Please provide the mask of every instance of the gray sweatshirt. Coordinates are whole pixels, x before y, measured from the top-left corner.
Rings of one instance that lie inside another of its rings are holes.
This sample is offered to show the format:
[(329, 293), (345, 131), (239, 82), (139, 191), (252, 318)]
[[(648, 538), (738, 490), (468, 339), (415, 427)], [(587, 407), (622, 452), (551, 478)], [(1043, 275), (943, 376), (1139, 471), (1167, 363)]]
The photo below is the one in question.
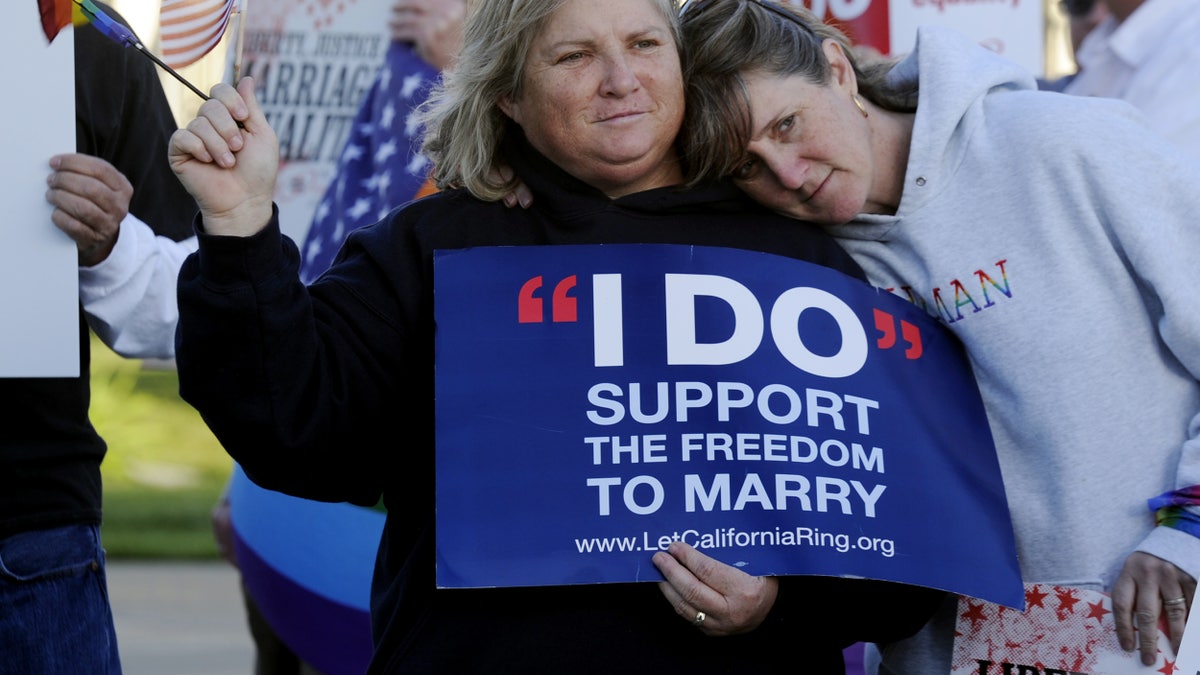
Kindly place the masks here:
[[(919, 103), (902, 198), (895, 216), (864, 215), (831, 231), (866, 270), (871, 282), (920, 304), (957, 334), (968, 350), (994, 434), (1014, 524), (1024, 582), (1054, 583), (1110, 592), (1127, 556), (1138, 549), (1172, 562), (1195, 577), (1200, 574), (1200, 539), (1171, 528), (1156, 527), (1146, 499), (1200, 481), (1200, 292), (1191, 283), (1200, 249), (1200, 165), (1151, 133), (1133, 108), (1122, 102), (1036, 91), (1035, 78), (1013, 63), (944, 28), (921, 28), (915, 50), (892, 72), (892, 78), (920, 79)], [(951, 603), (916, 637), (884, 648), (883, 672), (924, 675), (949, 672), (955, 613)]]

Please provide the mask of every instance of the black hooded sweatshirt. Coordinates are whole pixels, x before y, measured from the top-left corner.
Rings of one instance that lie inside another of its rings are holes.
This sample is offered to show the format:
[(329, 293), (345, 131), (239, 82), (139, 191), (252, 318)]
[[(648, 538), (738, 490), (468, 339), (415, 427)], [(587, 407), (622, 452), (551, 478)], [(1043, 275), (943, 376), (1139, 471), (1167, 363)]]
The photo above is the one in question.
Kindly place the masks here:
[(447, 191), (397, 209), (382, 222), (353, 232), (330, 269), (308, 289), (298, 282), (299, 253), (273, 222), (251, 238), (201, 236), (200, 251), (186, 262), (179, 283), (181, 319), (176, 352), (183, 397), (197, 407), (235, 460), (261, 486), (312, 499), (374, 504), (382, 495), (388, 514), (374, 573), (371, 606), (375, 651), (368, 673), (844, 673), (842, 649), (859, 640), (894, 640), (920, 628), (943, 592), (882, 582), (825, 577), (782, 577), (778, 599), (765, 623), (745, 636), (709, 638), (676, 614), (654, 583), (459, 590), (435, 590), (434, 511), (434, 387), (433, 251), (482, 246), (632, 243), (695, 244), (762, 251), (822, 263), (862, 279), (860, 267), (821, 229), (767, 212), (727, 183), (691, 190), (661, 188), (612, 199), (553, 166), (514, 133), (504, 147), (505, 158), (535, 195), (530, 210), (477, 200), (464, 191)]

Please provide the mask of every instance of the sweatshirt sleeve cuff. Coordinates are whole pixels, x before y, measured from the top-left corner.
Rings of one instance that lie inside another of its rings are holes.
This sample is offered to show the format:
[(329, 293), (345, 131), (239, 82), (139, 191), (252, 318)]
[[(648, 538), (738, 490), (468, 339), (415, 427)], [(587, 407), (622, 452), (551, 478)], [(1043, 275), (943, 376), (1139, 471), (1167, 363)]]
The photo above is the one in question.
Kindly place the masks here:
[(255, 284), (277, 276), (286, 268), (289, 259), (288, 250), (295, 251), (295, 246), (281, 233), (278, 206), (273, 204), (272, 215), (266, 226), (254, 235), (247, 237), (212, 235), (205, 232), (201, 217), (196, 215), (195, 227), (199, 242), (199, 253), (198, 260), (201, 274), (209, 283), (220, 285), (247, 283)]
[(1137, 550), (1156, 556), (1177, 566), (1195, 579), (1200, 579), (1200, 538), (1173, 528), (1157, 525), (1143, 541)]

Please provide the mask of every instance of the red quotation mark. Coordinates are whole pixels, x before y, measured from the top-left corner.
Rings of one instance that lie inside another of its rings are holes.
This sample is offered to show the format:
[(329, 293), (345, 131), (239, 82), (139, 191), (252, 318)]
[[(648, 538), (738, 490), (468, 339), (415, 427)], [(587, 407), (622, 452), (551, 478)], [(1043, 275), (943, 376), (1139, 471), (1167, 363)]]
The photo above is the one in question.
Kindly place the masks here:
[[(533, 295), (543, 286), (543, 279), (541, 275), (528, 280), (521, 288), (518, 299), (518, 317), (519, 323), (541, 323), (545, 321), (543, 299)], [(575, 288), (577, 281), (577, 276), (573, 275), (560, 280), (555, 287), (552, 299), (552, 321), (556, 323), (577, 322), (577, 299), (567, 294)]]
[[(874, 309), (875, 326), (883, 335), (877, 340), (877, 344), (880, 349), (889, 349), (896, 345), (895, 317), (879, 309)], [(919, 327), (905, 320), (901, 320), (901, 333), (904, 340), (909, 346), (905, 351), (906, 357), (911, 360), (919, 359), (923, 351)]]

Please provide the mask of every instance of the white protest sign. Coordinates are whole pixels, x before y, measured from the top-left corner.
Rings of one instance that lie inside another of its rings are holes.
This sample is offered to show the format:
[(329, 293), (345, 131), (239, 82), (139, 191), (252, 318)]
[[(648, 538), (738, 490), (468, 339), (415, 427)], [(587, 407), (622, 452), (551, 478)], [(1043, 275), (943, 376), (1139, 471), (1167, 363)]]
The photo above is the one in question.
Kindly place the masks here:
[(1179, 652), (1174, 665), (1176, 670), (1172, 671), (1177, 675), (1200, 675), (1200, 619), (1196, 619), (1197, 612), (1192, 611), (1183, 634)]
[(0, 335), (0, 377), (71, 377), (79, 375), (79, 314), (76, 245), (50, 222), (52, 209), (45, 199), (50, 156), (75, 151), (74, 31), (68, 26), (49, 44), (41, 26), (36, 3), (27, 1), (12, 3), (6, 41), (0, 41), (0, 57), (8, 66), (0, 70), (0, 90), (7, 92), (8, 103), (0, 112), (4, 151), (0, 156), (0, 200), (6, 205), (6, 225), (0, 229), (0, 313), (4, 322)]

